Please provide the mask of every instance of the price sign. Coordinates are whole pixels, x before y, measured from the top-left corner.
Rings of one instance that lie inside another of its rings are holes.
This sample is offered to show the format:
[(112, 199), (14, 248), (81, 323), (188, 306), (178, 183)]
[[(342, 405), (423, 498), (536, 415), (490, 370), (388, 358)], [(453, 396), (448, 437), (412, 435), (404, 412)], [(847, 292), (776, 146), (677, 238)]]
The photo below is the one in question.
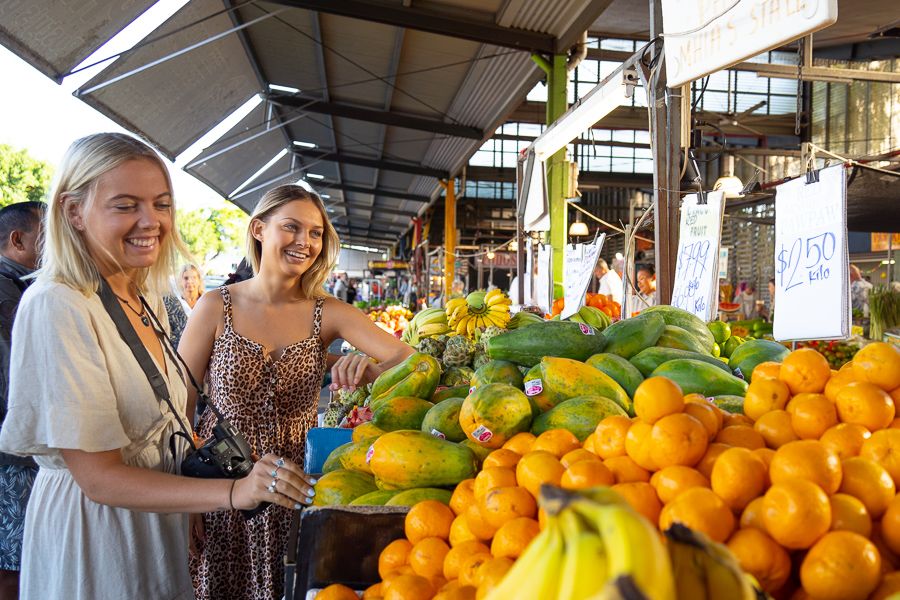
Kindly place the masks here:
[(706, 192), (706, 203), (701, 203), (697, 194), (692, 194), (685, 197), (681, 208), (680, 233), (672, 300), (671, 304), (687, 311), (706, 321), (710, 321), (714, 319), (718, 310), (719, 249), (724, 205), (724, 192)]
[(578, 244), (566, 246), (564, 281), (564, 293), (565, 305), (560, 317), (564, 319), (576, 313), (583, 304), (599, 254), (605, 240), (605, 234), (600, 234), (592, 244)]
[(818, 171), (818, 181), (808, 182), (806, 177), (800, 177), (776, 187), (775, 256), (775, 273), (777, 307), (773, 336), (778, 340), (817, 339), (834, 339), (847, 337), (849, 333), (850, 314), (846, 208), (846, 172), (843, 165)]
[(541, 244), (538, 248), (537, 257), (537, 267), (534, 279), (534, 294), (535, 304), (541, 308), (546, 314), (550, 312), (552, 300), (551, 288), (552, 282), (552, 247), (550, 246)]

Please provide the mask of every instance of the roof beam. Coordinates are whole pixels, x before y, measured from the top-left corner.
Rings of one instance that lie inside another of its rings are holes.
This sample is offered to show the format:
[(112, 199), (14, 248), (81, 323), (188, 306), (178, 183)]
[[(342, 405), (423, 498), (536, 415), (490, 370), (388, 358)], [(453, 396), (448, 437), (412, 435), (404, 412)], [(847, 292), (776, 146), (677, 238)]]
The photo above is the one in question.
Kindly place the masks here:
[(411, 211), (406, 211), (398, 209), (375, 206), (367, 204), (362, 204), (352, 203), (345, 200), (344, 204), (348, 209), (359, 210), (388, 215), (402, 216), (412, 218), (414, 217), (419, 213)]
[(426, 167), (410, 163), (405, 163), (375, 159), (357, 155), (346, 154), (338, 151), (293, 149), (294, 154), (312, 160), (348, 164), (429, 177), (434, 177), (440, 179), (449, 179), (449, 173), (443, 170)]
[(411, 194), (405, 192), (380, 188), (370, 188), (363, 186), (335, 182), (315, 186), (324, 189), (340, 190), (346, 192), (351, 192), (398, 199), (422, 203), (429, 203), (430, 197), (426, 196)]
[(365, 219), (367, 223), (370, 223), (374, 225), (383, 225), (404, 228), (408, 226), (409, 222), (397, 222), (392, 220), (380, 219), (367, 219), (366, 217), (356, 216), (348, 214), (340, 215), (332, 219), (332, 223), (343, 223), (355, 219)]
[(360, 121), (376, 123), (396, 127), (470, 139), (480, 140), (484, 138), (484, 133), (478, 128), (444, 122), (439, 120), (362, 107), (343, 103), (322, 101), (307, 97), (276, 92), (267, 94), (267, 99), (276, 104), (300, 109), (306, 112), (311, 112)]
[(526, 51), (551, 54), (560, 50), (557, 40), (549, 34), (505, 27), (489, 22), (469, 19), (430, 9), (411, 7), (364, 0), (342, 0), (338, 2), (331, 0), (271, 0), (276, 4), (331, 14), (368, 21), (372, 21), (431, 33)]

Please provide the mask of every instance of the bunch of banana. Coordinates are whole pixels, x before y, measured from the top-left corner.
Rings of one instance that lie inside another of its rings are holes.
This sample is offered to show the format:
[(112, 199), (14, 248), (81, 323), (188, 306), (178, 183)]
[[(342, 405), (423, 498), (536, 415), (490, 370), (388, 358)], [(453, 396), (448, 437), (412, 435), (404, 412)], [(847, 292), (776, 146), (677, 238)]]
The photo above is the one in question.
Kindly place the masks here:
[(401, 338), (401, 340), (413, 346), (417, 345), (421, 338), (430, 337), (447, 334), (451, 331), (447, 323), (446, 315), (443, 309), (439, 308), (426, 308), (415, 315), (408, 325)]
[(534, 313), (526, 311), (519, 311), (510, 318), (507, 328), (511, 330), (524, 327), (538, 323), (543, 322), (544, 318)]
[(611, 323), (611, 319), (608, 315), (597, 308), (585, 305), (580, 308), (578, 312), (568, 318), (567, 320), (587, 324), (593, 328), (598, 332), (602, 331), (608, 327)]
[(446, 302), (446, 316), (449, 327), (458, 334), (473, 338), (476, 329), (482, 329), (492, 325), (505, 329), (510, 319), (509, 308), (511, 301), (505, 293), (498, 289), (494, 289), (489, 292), (473, 292), (465, 298), (454, 298)]
[(726, 547), (711, 540), (703, 534), (676, 523), (665, 532), (666, 543), (676, 583), (678, 597), (700, 600), (715, 600), (721, 598), (737, 600), (755, 600), (759, 597), (766, 597), (760, 592), (759, 596), (750, 579), (742, 570), (736, 559)]

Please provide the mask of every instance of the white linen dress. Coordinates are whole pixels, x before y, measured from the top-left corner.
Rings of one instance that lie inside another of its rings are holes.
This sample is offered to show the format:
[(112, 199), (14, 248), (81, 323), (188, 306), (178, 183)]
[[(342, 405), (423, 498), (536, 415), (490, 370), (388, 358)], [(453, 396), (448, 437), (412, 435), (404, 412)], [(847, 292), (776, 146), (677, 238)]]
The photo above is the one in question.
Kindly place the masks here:
[[(20, 588), (21, 599), (114, 600), (178, 600), (195, 598), (188, 568), (188, 515), (139, 512), (95, 503), (82, 492), (61, 457), (60, 448), (96, 452), (120, 449), (125, 464), (175, 474), (182, 457), (172, 457), (168, 440), (178, 426), (166, 403), (157, 399), (146, 377), (96, 294), (89, 297), (67, 286), (39, 279), (23, 296), (14, 326), (9, 407), (0, 438), (0, 446), (5, 452), (34, 456), (40, 468), (27, 508)], [(168, 354), (165, 372), (171, 398), (185, 423), (186, 388)], [(150, 303), (165, 324), (162, 301)], [(184, 441), (175, 444), (183, 450)]]

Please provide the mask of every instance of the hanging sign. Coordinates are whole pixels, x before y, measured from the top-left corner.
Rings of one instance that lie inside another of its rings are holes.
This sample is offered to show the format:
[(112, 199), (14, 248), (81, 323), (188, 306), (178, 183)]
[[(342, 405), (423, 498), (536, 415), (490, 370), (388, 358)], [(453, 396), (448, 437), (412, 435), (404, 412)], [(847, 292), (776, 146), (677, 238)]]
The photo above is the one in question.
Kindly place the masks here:
[(564, 307), (559, 318), (564, 319), (576, 313), (583, 305), (586, 294), (592, 278), (594, 269), (605, 239), (605, 234), (601, 234), (590, 244), (581, 244), (567, 245), (564, 266)]
[(719, 273), (718, 275), (719, 279), (727, 279), (728, 267), (729, 249), (726, 247), (724, 247), (719, 249), (719, 264), (718, 269)]
[(836, 339), (848, 337), (850, 322), (849, 278), (849, 260), (847, 242), (846, 170), (840, 165), (815, 172), (819, 177), (802, 176), (777, 186), (775, 202), (775, 272), (777, 309), (775, 313), (774, 336), (776, 340)]
[(681, 209), (679, 243), (671, 304), (687, 311), (708, 322), (716, 317), (718, 310), (719, 249), (724, 207), (724, 192), (705, 192), (705, 204), (696, 193), (685, 196)]
[(552, 246), (542, 244), (538, 246), (536, 275), (534, 277), (534, 296), (535, 304), (543, 310), (545, 314), (550, 312), (552, 300)]
[(836, 22), (838, 14), (838, 0), (696, 0), (688, 2), (684, 0), (662, 0), (666, 74), (668, 87), (675, 87), (710, 74), (824, 28)]

